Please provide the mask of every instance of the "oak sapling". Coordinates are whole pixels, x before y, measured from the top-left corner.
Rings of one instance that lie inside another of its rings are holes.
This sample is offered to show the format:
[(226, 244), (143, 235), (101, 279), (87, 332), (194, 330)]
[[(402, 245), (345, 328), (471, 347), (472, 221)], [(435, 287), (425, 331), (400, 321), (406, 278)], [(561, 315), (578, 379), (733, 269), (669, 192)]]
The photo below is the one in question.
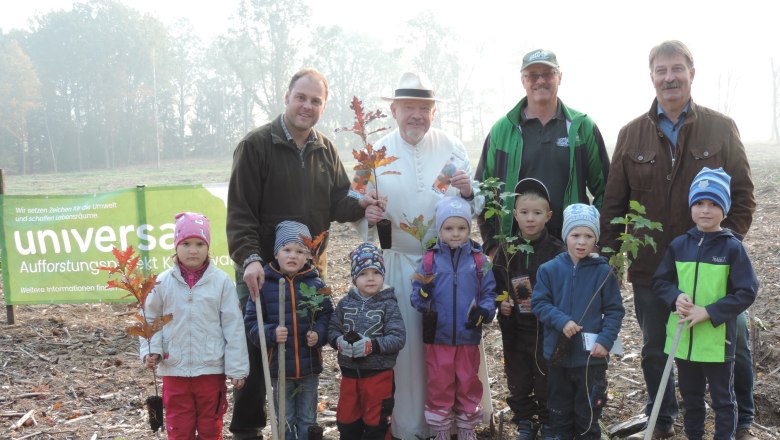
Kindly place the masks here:
[(519, 236), (505, 233), (502, 226), (512, 215), (512, 210), (506, 207), (507, 199), (516, 197), (518, 193), (510, 192), (502, 192), (502, 188), (505, 183), (494, 177), (490, 177), (479, 183), (479, 193), (485, 197), (485, 207), (483, 213), (485, 221), (493, 221), (499, 226), (495, 229), (498, 233), (493, 236), (497, 244), (497, 252), (501, 254), (503, 264), (497, 267), (502, 268), (505, 276), (505, 286), (510, 286), (508, 290), (498, 293), (496, 300), (500, 302), (510, 299), (514, 302), (515, 308), (519, 307), (520, 300), (513, 286), (509, 272), (510, 263), (519, 251), (528, 254), (533, 253), (533, 248), (529, 243), (519, 244)]
[[(355, 114), (355, 121), (352, 127), (337, 128), (336, 132), (347, 131), (357, 134), (361, 139), (364, 147), (360, 150), (353, 150), (353, 156), (358, 163), (354, 168), (356, 172), (356, 178), (352, 186), (352, 192), (364, 195), (369, 181), (373, 181), (376, 194), (379, 199), (378, 175), (401, 174), (397, 171), (387, 171), (377, 174), (377, 169), (396, 161), (398, 158), (394, 156), (386, 156), (387, 148), (383, 146), (377, 150), (368, 140), (368, 136), (389, 129), (389, 127), (384, 127), (368, 132), (366, 128), (368, 124), (376, 120), (387, 117), (381, 110), (370, 111), (364, 113), (361, 101), (355, 95), (350, 106)], [(392, 246), (391, 227), (389, 219), (383, 219), (376, 225), (382, 249), (388, 249)]]
[[(145, 310), (146, 299), (154, 287), (158, 283), (156, 274), (144, 274), (138, 266), (140, 255), (135, 255), (132, 246), (128, 246), (124, 252), (114, 248), (113, 253), (117, 261), (117, 266), (102, 266), (98, 269), (110, 272), (108, 277), (119, 276), (108, 280), (107, 288), (117, 288), (130, 292), (121, 298), (134, 297), (137, 301), (130, 306), (137, 311), (130, 316), (137, 321), (126, 329), (126, 333), (131, 336), (138, 336), (144, 338), (151, 350), (150, 341), (153, 335), (162, 329), (162, 327), (173, 319), (173, 315), (169, 314), (155, 318), (151, 323), (147, 321)], [(146, 403), (151, 430), (156, 433), (163, 425), (164, 421), (162, 399), (159, 395), (156, 372), (153, 368), (153, 374), (155, 389), (155, 395), (146, 398)]]

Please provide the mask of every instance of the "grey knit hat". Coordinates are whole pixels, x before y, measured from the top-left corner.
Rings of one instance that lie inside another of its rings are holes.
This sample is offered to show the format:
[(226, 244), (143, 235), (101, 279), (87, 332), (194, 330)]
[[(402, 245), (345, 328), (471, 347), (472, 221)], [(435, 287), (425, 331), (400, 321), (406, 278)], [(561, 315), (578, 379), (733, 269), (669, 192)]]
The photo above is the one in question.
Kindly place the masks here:
[(595, 206), (578, 203), (569, 206), (565, 208), (563, 216), (562, 237), (565, 242), (570, 232), (576, 227), (583, 226), (590, 228), (594, 233), (597, 243), (600, 237), (599, 218), (599, 213)]

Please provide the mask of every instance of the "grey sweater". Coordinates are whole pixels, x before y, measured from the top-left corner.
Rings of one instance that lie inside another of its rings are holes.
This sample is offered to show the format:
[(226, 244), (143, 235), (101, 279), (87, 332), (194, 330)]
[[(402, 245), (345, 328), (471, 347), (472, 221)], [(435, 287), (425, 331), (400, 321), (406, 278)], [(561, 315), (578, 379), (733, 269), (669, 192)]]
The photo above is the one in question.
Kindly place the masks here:
[(338, 337), (347, 333), (352, 330), (371, 339), (372, 343), (372, 353), (366, 357), (355, 359), (339, 354), (338, 361), (342, 370), (373, 370), (377, 371), (386, 370), (394, 367), (398, 352), (404, 347), (406, 335), (405, 326), (398, 305), (393, 287), (385, 286), (379, 293), (369, 298), (362, 297), (356, 288), (352, 287), (346, 296), (340, 300), (330, 321), (328, 331), (328, 341), (333, 348), (338, 349), (337, 342)]

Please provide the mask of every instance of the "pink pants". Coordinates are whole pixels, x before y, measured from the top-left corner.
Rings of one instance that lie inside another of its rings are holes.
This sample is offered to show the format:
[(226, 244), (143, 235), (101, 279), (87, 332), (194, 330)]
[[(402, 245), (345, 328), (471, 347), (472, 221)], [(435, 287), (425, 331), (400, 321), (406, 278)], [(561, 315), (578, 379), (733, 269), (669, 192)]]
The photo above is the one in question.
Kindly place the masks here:
[(426, 422), (436, 431), (449, 430), (454, 420), (458, 428), (465, 429), (472, 429), (479, 424), (482, 418), (482, 409), (480, 405), (483, 392), (483, 387), (478, 376), (480, 360), (479, 345), (471, 345), (453, 346), (433, 344), (425, 344), (425, 359), (428, 376), (427, 383), (427, 395), (425, 409)]
[(163, 376), (163, 404), (165, 412), (165, 423), (169, 440), (222, 440), (223, 418), (227, 408), (225, 374), (214, 374), (193, 377)]

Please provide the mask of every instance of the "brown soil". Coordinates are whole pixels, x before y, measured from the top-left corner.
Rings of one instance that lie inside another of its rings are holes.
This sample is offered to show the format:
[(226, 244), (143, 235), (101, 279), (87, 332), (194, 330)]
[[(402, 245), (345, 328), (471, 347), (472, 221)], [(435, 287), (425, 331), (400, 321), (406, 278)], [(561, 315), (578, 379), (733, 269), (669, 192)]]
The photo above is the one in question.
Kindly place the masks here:
[[(4, 317), (0, 321), (0, 439), (152, 439), (166, 436), (151, 434), (143, 405), (145, 398), (155, 392), (151, 374), (143, 369), (137, 355), (137, 341), (123, 334), (126, 306), (117, 304), (86, 304), (82, 305), (41, 305), (16, 307), (16, 325), (8, 325)], [(765, 147), (749, 151), (759, 204), (751, 231), (745, 241), (761, 282), (761, 293), (750, 311), (753, 352), (757, 374), (755, 393), (757, 412), (755, 434), (762, 439), (777, 438), (780, 421), (780, 300), (775, 293), (780, 287), (780, 198), (779, 159), (775, 148)], [(625, 351), (623, 358), (614, 358), (609, 366), (610, 400), (602, 418), (606, 425), (626, 420), (642, 411), (646, 397), (640, 365), (641, 334), (633, 313), (633, 302), (628, 289), (624, 289), (624, 296), (627, 313), (621, 334)], [(357, 243), (349, 227), (334, 224), (332, 231), (329, 278), (334, 292), (344, 294), (349, 284), (347, 254)], [(325, 349), (326, 369), (321, 379), (319, 422), (326, 428), (326, 437), (336, 438), (335, 413), (338, 397), (338, 371), (333, 350)], [(485, 339), (494, 405), (497, 411), (504, 409), (507, 392), (502, 365), (501, 339), (496, 325), (487, 327)], [(31, 410), (35, 421), (14, 429), (13, 425)], [(480, 431), (480, 438), (499, 437), (486, 427)], [(503, 430), (504, 438), (512, 438), (508, 423)], [(226, 428), (224, 438), (232, 438)]]

